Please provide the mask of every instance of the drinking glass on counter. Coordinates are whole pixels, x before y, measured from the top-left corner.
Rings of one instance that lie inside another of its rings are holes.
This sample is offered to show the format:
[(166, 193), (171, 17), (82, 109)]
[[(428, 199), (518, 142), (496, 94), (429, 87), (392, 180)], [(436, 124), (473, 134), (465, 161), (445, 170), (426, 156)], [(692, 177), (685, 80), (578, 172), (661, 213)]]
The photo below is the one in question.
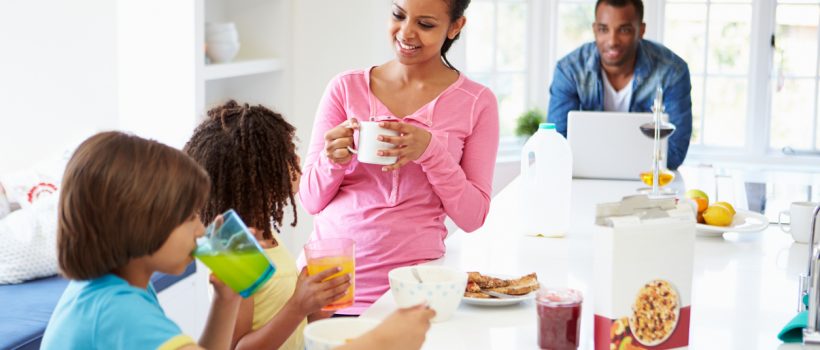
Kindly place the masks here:
[(313, 275), (330, 268), (340, 267), (341, 271), (325, 279), (328, 280), (346, 274), (350, 275), (350, 285), (344, 296), (321, 309), (327, 311), (336, 310), (352, 306), (354, 301), (355, 279), (355, 245), (353, 240), (342, 238), (336, 238), (334, 239), (324, 239), (311, 242), (305, 245), (304, 249), (307, 262), (308, 274)]
[(661, 164), (662, 156), (661, 140), (667, 138), (674, 133), (676, 128), (674, 124), (670, 123), (663, 118), (664, 108), (662, 103), (663, 93), (662, 88), (658, 87), (656, 91), (656, 96), (652, 109), (654, 115), (653, 122), (642, 124), (639, 128), (643, 135), (653, 140), (653, 155), (652, 164), (650, 170), (640, 173), (640, 180), (651, 187), (639, 189), (639, 192), (646, 193), (651, 197), (656, 198), (669, 195), (675, 195), (675, 191), (668, 188), (660, 189), (674, 180), (674, 173)]
[(537, 293), (536, 302), (538, 317), (538, 344), (541, 349), (565, 350), (578, 348), (580, 340), (580, 329), (581, 307), (583, 300), (582, 294), (578, 290), (562, 288), (549, 288), (541, 287)]

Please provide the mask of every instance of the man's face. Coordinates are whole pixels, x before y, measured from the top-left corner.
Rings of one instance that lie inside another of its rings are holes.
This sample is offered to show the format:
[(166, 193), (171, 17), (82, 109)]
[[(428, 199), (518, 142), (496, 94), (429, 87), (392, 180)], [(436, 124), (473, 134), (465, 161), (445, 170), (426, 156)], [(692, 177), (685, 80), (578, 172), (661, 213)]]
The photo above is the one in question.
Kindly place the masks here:
[(593, 28), (597, 48), (601, 57), (601, 61), (604, 66), (615, 67), (620, 67), (634, 62), (639, 42), (645, 31), (645, 24), (641, 22), (634, 6), (630, 4), (622, 7), (614, 7), (605, 3), (601, 3), (596, 10), (596, 19)]

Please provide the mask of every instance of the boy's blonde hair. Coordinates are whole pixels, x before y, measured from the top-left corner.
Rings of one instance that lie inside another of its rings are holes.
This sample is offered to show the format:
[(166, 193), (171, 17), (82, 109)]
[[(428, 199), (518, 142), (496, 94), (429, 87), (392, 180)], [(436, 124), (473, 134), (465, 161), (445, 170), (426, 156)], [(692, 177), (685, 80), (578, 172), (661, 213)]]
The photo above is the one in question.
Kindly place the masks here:
[(125, 265), (132, 259), (152, 254), (160, 248), (174, 229), (200, 210), (207, 200), (210, 183), (206, 172), (182, 152), (158, 142), (119, 132), (104, 132), (95, 135), (83, 142), (74, 153), (66, 166), (58, 207), (58, 261), (63, 274), (68, 278), (80, 280), (94, 279)]

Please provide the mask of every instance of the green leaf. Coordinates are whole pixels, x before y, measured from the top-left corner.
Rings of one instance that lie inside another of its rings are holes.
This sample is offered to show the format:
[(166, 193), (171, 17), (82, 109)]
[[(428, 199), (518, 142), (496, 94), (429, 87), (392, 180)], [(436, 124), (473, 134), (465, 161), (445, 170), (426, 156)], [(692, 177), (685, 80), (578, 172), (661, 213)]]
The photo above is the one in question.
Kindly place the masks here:
[(535, 108), (536, 109), (531, 109), (523, 113), (518, 117), (516, 122), (517, 126), (515, 132), (516, 136), (530, 136), (536, 132), (540, 124), (541, 123), (545, 122), (546, 118), (543, 111), (539, 109)]

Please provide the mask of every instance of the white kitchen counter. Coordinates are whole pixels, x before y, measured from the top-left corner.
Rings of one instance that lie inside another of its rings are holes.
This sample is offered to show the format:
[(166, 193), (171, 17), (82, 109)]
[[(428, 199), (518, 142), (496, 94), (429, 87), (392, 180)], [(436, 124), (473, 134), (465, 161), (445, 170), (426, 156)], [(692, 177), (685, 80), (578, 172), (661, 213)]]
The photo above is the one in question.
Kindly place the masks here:
[[(755, 233), (728, 233), (720, 237), (697, 237), (695, 245), (694, 274), (691, 311), (690, 349), (782, 349), (801, 348), (796, 345), (782, 346), (776, 335), (784, 324), (795, 314), (798, 274), (806, 269), (808, 252), (807, 245), (794, 243), (789, 235), (782, 233), (776, 225), (770, 225), (768, 229)], [(518, 179), (494, 197), (485, 225), (474, 233), (455, 232), (447, 240), (446, 256), (430, 264), (451, 266), (463, 270), (494, 274), (521, 275), (535, 271), (543, 285), (568, 287), (581, 290), (585, 297), (582, 314), (581, 349), (592, 349), (594, 292), (591, 288), (593, 277), (593, 250), (591, 234), (593, 225), (595, 204), (619, 200), (643, 184), (633, 181), (573, 180), (571, 230), (566, 238), (556, 239), (524, 236), (515, 224), (518, 193)], [(537, 349), (537, 319), (534, 301), (527, 301), (517, 305), (505, 307), (477, 307), (462, 302), (452, 319), (432, 325), (423, 349)], [(397, 308), (389, 291), (361, 316), (365, 318), (382, 319)], [(720, 185), (722, 200), (732, 201), (740, 208), (745, 208), (745, 196), (740, 185), (730, 183)], [(714, 177), (699, 170), (685, 171), (683, 178), (690, 184), (697, 184), (704, 189), (714, 185)]]

